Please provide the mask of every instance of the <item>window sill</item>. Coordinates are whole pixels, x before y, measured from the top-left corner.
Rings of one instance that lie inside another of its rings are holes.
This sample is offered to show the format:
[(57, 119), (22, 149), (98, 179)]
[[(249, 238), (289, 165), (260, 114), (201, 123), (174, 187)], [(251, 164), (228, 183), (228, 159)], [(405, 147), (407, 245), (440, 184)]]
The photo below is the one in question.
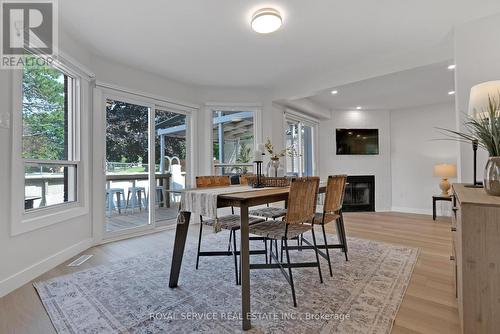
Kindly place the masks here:
[(57, 208), (37, 211), (25, 213), (22, 217), (21, 221), (12, 223), (11, 236), (15, 236), (32, 231), (63, 222), (88, 214), (88, 208), (83, 206), (79, 206), (77, 202), (62, 209), (61, 207)]

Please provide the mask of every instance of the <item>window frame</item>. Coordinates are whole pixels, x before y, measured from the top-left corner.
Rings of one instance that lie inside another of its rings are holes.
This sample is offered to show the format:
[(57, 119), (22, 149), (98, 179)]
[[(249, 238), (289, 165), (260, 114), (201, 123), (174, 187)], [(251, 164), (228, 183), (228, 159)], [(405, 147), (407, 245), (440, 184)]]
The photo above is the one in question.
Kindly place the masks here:
[(209, 147), (205, 148), (208, 153), (208, 160), (209, 166), (207, 166), (213, 175), (216, 175), (216, 167), (214, 166), (213, 159), (213, 112), (218, 111), (229, 112), (233, 111), (249, 112), (253, 112), (254, 116), (253, 120), (254, 124), (254, 150), (256, 149), (258, 144), (263, 142), (262, 139), (262, 107), (260, 104), (244, 103), (233, 103), (229, 104), (223, 103), (210, 103), (205, 105), (205, 115), (207, 119), (207, 125), (208, 137), (209, 139), (207, 143)]
[[(89, 175), (82, 160), (87, 156), (88, 144), (88, 136), (82, 136), (83, 130), (89, 127), (88, 115), (82, 118), (82, 110), (90, 110), (88, 101), (90, 85), (84, 88), (85, 84), (90, 83), (92, 78), (86, 74), (75, 65), (57, 60), (51, 66), (72, 79), (71, 107), (69, 117), (72, 129), (72, 139), (68, 143), (72, 148), (72, 155), (66, 160), (48, 160), (26, 159), (22, 157), (23, 147), (23, 70), (12, 70), (12, 108), (13, 112), (12, 119), (12, 134), (11, 169), (12, 173), (11, 190), (11, 235), (17, 235), (69, 220), (87, 214), (89, 210), (89, 190), (85, 183)], [(56, 204), (40, 208), (25, 210), (24, 206), (25, 200), (25, 165), (30, 163), (51, 164), (59, 164), (76, 167), (76, 180), (75, 201)]]
[[(295, 111), (287, 109), (283, 114), (283, 126), (284, 130), (283, 135), (283, 141), (286, 146), (287, 137), (286, 132), (288, 128), (288, 122), (294, 122), (298, 124), (298, 130), (300, 135), (303, 126), (311, 127), (312, 131), (311, 141), (312, 149), (312, 176), (316, 176), (319, 175), (319, 163), (318, 159), (319, 155), (318, 147), (319, 141), (319, 120), (316, 119)], [(300, 146), (298, 150), (299, 158), (299, 176), (303, 176), (304, 173), (302, 165), (303, 165), (303, 158)], [(287, 169), (287, 159), (285, 159), (285, 172)]]

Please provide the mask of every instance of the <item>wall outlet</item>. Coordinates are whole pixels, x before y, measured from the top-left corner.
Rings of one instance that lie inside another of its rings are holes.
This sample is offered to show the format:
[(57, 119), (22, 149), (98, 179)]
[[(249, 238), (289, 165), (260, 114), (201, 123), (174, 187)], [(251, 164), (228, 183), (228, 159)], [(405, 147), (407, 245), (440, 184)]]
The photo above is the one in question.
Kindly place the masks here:
[(3, 113), (0, 113), (0, 128), (4, 128), (9, 129), (10, 127), (10, 114), (5, 112), (1, 112)]

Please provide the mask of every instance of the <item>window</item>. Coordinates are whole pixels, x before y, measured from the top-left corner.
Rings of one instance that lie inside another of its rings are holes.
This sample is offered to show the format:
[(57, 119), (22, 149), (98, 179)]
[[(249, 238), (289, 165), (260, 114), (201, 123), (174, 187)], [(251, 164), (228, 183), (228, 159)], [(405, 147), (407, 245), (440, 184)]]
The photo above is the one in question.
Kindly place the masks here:
[(221, 175), (248, 173), (253, 171), (253, 157), (255, 137), (254, 124), (254, 118), (255, 116), (253, 111), (228, 111), (212, 110), (213, 126), (212, 130), (213, 146), (213, 160), (216, 173)]
[(23, 70), (22, 81), (22, 145), (21, 152), (24, 168), (24, 206), (26, 211), (77, 201), (77, 181), (78, 167), (75, 130), (76, 79), (56, 68), (46, 67), (27, 67)]
[(312, 176), (317, 174), (316, 169), (316, 155), (315, 150), (317, 130), (318, 126), (316, 122), (295, 115), (286, 113), (285, 116), (286, 127), (285, 136), (285, 141), (286, 147), (293, 147), (297, 153), (297, 155), (286, 157), (286, 173), (290, 176)]

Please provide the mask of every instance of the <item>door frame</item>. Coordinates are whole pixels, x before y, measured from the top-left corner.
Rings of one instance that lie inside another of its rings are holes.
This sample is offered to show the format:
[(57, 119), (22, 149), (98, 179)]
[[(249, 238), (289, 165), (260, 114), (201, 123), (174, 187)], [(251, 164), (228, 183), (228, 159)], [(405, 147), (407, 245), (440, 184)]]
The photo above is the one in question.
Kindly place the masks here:
[[(93, 96), (94, 107), (92, 140), (93, 144), (93, 185), (92, 189), (93, 197), (93, 229), (92, 233), (96, 244), (104, 243), (151, 233), (171, 228), (167, 226), (156, 227), (155, 210), (156, 183), (155, 174), (155, 148), (155, 113), (158, 109), (187, 115), (187, 133), (186, 137), (187, 145), (187, 173), (190, 177), (186, 179), (186, 184), (192, 184), (195, 173), (196, 162), (193, 141), (194, 132), (192, 127), (196, 126), (197, 116), (197, 109), (192, 105), (179, 104), (156, 96), (150, 97), (142, 93), (106, 84), (98, 83), (94, 89)], [(106, 172), (106, 124), (107, 118), (105, 104), (107, 99), (111, 99), (148, 107), (148, 166), (149, 186), (148, 221), (146, 225), (114, 232), (106, 232), (106, 210), (105, 206)]]

